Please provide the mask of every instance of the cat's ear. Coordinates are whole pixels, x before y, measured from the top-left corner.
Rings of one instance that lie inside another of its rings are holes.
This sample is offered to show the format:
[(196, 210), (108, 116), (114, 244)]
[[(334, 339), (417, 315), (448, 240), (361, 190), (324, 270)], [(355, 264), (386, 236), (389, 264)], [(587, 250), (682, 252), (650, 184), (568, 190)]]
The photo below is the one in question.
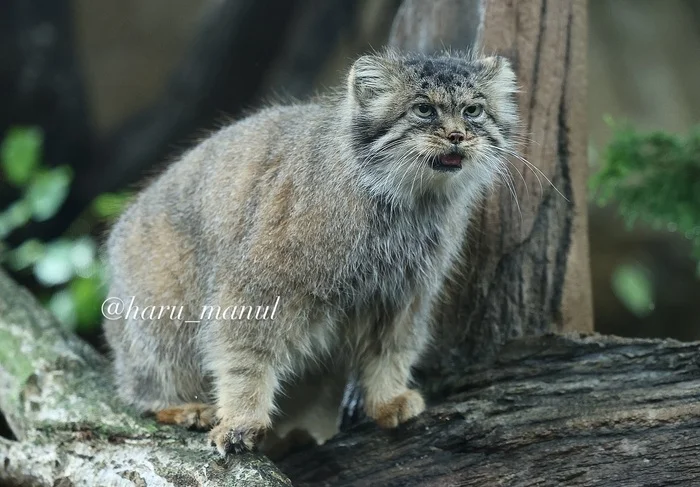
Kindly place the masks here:
[(366, 55), (359, 58), (353, 65), (348, 75), (347, 84), (348, 91), (358, 104), (365, 105), (374, 98), (389, 90), (392, 84), (393, 62), (387, 58), (374, 55)]
[(500, 56), (485, 57), (480, 61), (481, 69), (481, 77), (483, 81), (483, 86), (482, 91), (486, 96), (493, 109), (497, 111), (500, 123), (511, 126), (513, 129), (519, 125), (519, 116), (517, 95), (520, 92), (515, 72), (511, 66), (511, 62), (507, 58)]
[(518, 92), (517, 80), (516, 75), (509, 60), (502, 56), (490, 56), (479, 60), (482, 66), (487, 80), (505, 92), (514, 93)]

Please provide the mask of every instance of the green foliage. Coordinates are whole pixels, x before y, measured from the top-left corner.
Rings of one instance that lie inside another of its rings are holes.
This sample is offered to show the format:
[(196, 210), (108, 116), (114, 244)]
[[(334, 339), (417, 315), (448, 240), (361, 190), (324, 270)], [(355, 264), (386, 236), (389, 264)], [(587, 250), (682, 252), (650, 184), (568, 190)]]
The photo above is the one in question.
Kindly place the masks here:
[(7, 181), (22, 192), (22, 197), (0, 214), (0, 240), (4, 239), (13, 231), (27, 224), (30, 220), (45, 221), (54, 216), (66, 199), (72, 179), (72, 169), (68, 166), (61, 166), (51, 169), (44, 168), (40, 161), (43, 138), (41, 131), (35, 128), (12, 128), (0, 146), (0, 166)]
[(629, 127), (614, 126), (614, 136), (603, 157), (601, 169), (593, 176), (591, 184), (597, 195), (598, 204), (604, 205), (612, 202), (616, 203), (622, 216), (630, 227), (637, 221), (647, 222), (655, 228), (680, 233), (692, 243), (694, 256), (698, 261), (698, 270), (700, 274), (700, 127), (685, 136), (661, 132), (641, 133)]
[(11, 128), (8, 134), (0, 147), (0, 162), (3, 172), (9, 183), (17, 187), (24, 187), (30, 179), (36, 167), (40, 164), (41, 148), (43, 140), (43, 134), (38, 128)]
[(654, 309), (654, 298), (652, 282), (648, 271), (640, 265), (628, 265), (619, 266), (614, 272), (612, 278), (612, 285), (613, 291), (620, 301), (633, 313), (639, 317), (644, 317), (650, 314)]
[[(15, 272), (29, 272), (46, 291), (44, 302), (64, 325), (72, 329), (87, 330), (100, 323), (100, 309), (104, 296), (104, 267), (98, 256), (96, 240), (89, 235), (65, 236), (50, 242), (27, 240), (14, 249), (9, 249), (2, 242), (6, 237), (32, 220), (40, 222), (48, 220), (55, 216), (68, 195), (73, 175), (70, 166), (47, 168), (41, 162), (41, 153), (43, 138), (41, 131), (35, 128), (19, 128), (11, 129), (0, 146), (0, 167), (5, 180), (22, 192), (20, 198), (0, 213), (0, 263)], [(109, 219), (119, 215), (129, 199), (130, 194), (104, 194), (94, 201), (87, 217), (94, 220)]]
[(114, 218), (122, 212), (130, 201), (132, 197), (131, 193), (123, 192), (125, 193), (106, 193), (99, 196), (94, 200), (91, 206), (91, 210), (99, 217), (109, 219)]
[(25, 197), (31, 209), (33, 219), (40, 222), (45, 221), (53, 217), (60, 208), (67, 196), (73, 176), (71, 167), (65, 166), (60, 166), (50, 170), (43, 170), (38, 172), (33, 176), (29, 185), (26, 190)]

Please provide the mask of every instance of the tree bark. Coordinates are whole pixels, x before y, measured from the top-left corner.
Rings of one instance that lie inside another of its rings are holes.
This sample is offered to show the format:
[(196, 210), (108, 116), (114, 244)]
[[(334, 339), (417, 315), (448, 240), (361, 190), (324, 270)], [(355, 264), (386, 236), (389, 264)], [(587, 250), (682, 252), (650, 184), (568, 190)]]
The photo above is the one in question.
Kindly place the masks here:
[(179, 485), (190, 485), (274, 487), (291, 485), (270, 461), (258, 455), (234, 456), (223, 462), (208, 444), (205, 435), (157, 425), (151, 419), (139, 417), (115, 399), (105, 359), (73, 335), (63, 332), (55, 321), (26, 290), (19, 288), (0, 270), (0, 409), (17, 441), (0, 437), (0, 483), (44, 486), (67, 485)]
[(497, 361), (454, 371), (449, 377), (451, 390), (447, 399), (429, 408), (422, 416), (392, 432), (382, 431), (368, 422), (340, 435), (323, 446), (289, 455), (279, 465), (297, 487), (432, 486), (552, 486), (581, 487), (656, 486), (696, 485), (700, 478), (700, 366), (700, 343), (685, 344), (680, 342), (594, 336), (590, 337), (550, 335), (520, 338), (504, 346)]
[(510, 485), (515, 486), (653, 486), (689, 485), (700, 476), (700, 402), (700, 343), (554, 335), (521, 338), (507, 344), (495, 361), (456, 370), (443, 379), (446, 399), (435, 403), (420, 417), (390, 433), (366, 422), (316, 448), (295, 452), (278, 463), (281, 471), (261, 456), (249, 455), (220, 460), (206, 443), (206, 435), (157, 425), (119, 405), (113, 396), (104, 359), (71, 334), (64, 333), (27, 291), (18, 288), (0, 271), (0, 408), (18, 441), (0, 438), (0, 484), (45, 486), (68, 485), (183, 485), (276, 487), (293, 485), (318, 486)]
[(586, 0), (521, 0), (516, 2), (497, 0), (406, 0), (398, 14), (390, 43), (397, 48), (434, 52), (447, 47), (464, 50), (470, 49), (507, 56), (516, 69), (521, 89), (519, 101), (522, 119), (521, 158), (511, 157), (514, 194), (504, 185), (495, 191), (483, 209), (474, 219), (463, 265), (455, 273), (457, 277), (447, 289), (445, 304), (436, 311), (438, 335), (436, 352), (429, 356), (421, 370), (423, 383), (438, 389), (445, 373), (493, 356), (505, 341), (516, 337), (552, 331), (593, 331), (587, 235), (586, 179)]

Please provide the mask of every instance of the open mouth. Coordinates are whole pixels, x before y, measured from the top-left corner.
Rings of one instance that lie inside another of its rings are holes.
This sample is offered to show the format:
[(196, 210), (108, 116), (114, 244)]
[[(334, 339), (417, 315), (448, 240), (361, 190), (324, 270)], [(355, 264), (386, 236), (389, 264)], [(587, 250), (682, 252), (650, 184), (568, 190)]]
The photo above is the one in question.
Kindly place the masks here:
[(438, 171), (447, 172), (452, 172), (457, 171), (462, 169), (462, 163), (463, 159), (461, 155), (453, 153), (435, 157), (431, 161), (431, 168)]

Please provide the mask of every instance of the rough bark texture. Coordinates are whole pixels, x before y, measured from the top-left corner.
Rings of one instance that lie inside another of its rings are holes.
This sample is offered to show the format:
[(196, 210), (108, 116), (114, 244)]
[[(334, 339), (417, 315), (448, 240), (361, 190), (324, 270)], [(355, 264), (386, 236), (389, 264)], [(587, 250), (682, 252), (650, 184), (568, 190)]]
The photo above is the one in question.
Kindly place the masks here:
[(592, 323), (587, 236), (586, 188), (586, 0), (522, 0), (517, 2), (496, 0), (437, 0), (430, 2), (406, 0), (398, 14), (391, 40), (393, 46), (430, 52), (439, 50), (446, 46), (456, 49), (480, 48), (486, 53), (497, 53), (508, 57), (516, 69), (522, 89), (520, 99), (524, 138), (520, 153), (538, 169), (533, 169), (516, 157), (511, 160), (517, 201), (504, 185), (490, 199), (481, 213), (476, 216), (465, 253), (467, 257), (436, 316), (439, 332), (437, 353), (429, 358), (422, 370), (426, 384), (438, 385), (445, 371), (462, 369), (464, 365), (493, 356), (504, 341), (519, 336), (550, 331), (592, 331)]
[(71, 335), (64, 333), (28, 292), (18, 288), (0, 272), (0, 408), (19, 441), (0, 438), (0, 483), (44, 486), (91, 485), (284, 486), (293, 485), (324, 486), (500, 485), (519, 486), (653, 486), (690, 485), (700, 476), (700, 393), (700, 343), (552, 335), (517, 339), (504, 347), (497, 361), (454, 371), (443, 379), (445, 400), (431, 406), (423, 416), (389, 433), (367, 422), (319, 447), (293, 453), (278, 464), (288, 478), (267, 460), (255, 455), (233, 457), (226, 463), (216, 457), (206, 443), (205, 435), (157, 426), (148, 419), (139, 418), (115, 402), (103, 358)]
[(259, 487), (288, 486), (289, 482), (266, 458), (254, 455), (231, 457), (227, 463), (221, 460), (207, 443), (205, 435), (159, 426), (147, 418), (141, 418), (118, 403), (113, 393), (105, 359), (72, 335), (62, 332), (54, 320), (27, 291), (19, 288), (0, 270), (0, 410), (18, 441), (0, 438), (0, 482), (41, 486), (70, 485), (151, 486), (170, 485), (255, 486)]
[(700, 344), (653, 340), (549, 335), (517, 339), (504, 347), (497, 362), (461, 370), (450, 376), (451, 391), (447, 399), (428, 409), (422, 416), (392, 432), (379, 431), (373, 424), (363, 424), (310, 451), (298, 452), (284, 459), (279, 466), (297, 486), (539, 486), (587, 487), (592, 486), (692, 486), (700, 482), (700, 366)]

